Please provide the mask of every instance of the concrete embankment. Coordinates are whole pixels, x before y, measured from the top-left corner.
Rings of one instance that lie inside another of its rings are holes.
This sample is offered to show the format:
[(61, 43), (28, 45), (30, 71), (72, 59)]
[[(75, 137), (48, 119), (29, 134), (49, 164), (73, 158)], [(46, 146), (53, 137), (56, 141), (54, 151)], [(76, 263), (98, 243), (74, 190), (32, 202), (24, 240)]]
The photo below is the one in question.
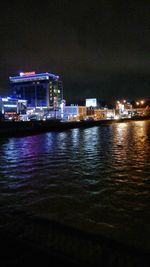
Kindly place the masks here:
[(12, 211), (8, 216), (2, 216), (0, 232), (1, 240), (1, 245), (3, 253), (1, 258), (0, 263), (10, 263), (9, 265), (0, 265), (3, 266), (13, 266), (11, 263), (15, 263), (15, 266), (26, 266), (29, 262), (35, 264), (39, 262), (47, 263), (51, 266), (54, 266), (62, 264), (69, 266), (94, 266), (121, 267), (119, 266), (128, 267), (146, 267), (150, 266), (149, 252), (144, 250), (144, 249), (132, 247), (119, 241), (115, 241), (106, 237), (85, 232), (75, 228), (57, 223), (59, 222), (52, 221), (46, 218), (35, 216), (18, 211), (16, 212)]

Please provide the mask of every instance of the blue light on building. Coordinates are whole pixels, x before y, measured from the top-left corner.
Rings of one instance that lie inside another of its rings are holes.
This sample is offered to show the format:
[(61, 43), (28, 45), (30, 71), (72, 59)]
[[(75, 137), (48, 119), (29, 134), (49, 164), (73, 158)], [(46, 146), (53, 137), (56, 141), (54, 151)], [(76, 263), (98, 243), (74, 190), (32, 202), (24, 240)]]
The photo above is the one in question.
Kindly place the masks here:
[(9, 76), (10, 92), (12, 97), (27, 99), (28, 103), (28, 107), (38, 108), (38, 107), (54, 109), (58, 109), (60, 106), (63, 95), (63, 91), (62, 82), (59, 76), (54, 74), (48, 73), (48, 72), (36, 74), (35, 72), (27, 72), (23, 73), (23, 72), (18, 76)]

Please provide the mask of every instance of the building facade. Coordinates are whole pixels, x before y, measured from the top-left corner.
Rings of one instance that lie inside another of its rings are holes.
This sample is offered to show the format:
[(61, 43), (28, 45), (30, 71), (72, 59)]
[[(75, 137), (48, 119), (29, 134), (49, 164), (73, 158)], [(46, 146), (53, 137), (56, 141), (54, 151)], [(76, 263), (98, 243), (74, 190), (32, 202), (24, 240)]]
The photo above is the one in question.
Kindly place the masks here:
[(65, 106), (64, 108), (63, 115), (63, 119), (66, 120), (70, 120), (70, 121), (74, 120), (76, 121), (81, 120), (86, 117), (86, 107), (84, 106), (73, 105), (69, 106)]
[(17, 115), (26, 114), (27, 105), (27, 101), (25, 100), (12, 98), (8, 97), (2, 98), (0, 96), (0, 115), (7, 115), (12, 116)]
[(9, 77), (10, 92), (12, 97), (14, 97), (18, 99), (26, 99), (28, 104), (27, 103), (28, 107), (35, 108), (44, 108), (56, 110), (59, 109), (63, 95), (63, 89), (62, 82), (59, 76), (49, 73), (48, 72), (44, 73), (37, 74), (34, 72), (27, 72), (25, 73), (20, 73), (20, 75), (19, 76)]

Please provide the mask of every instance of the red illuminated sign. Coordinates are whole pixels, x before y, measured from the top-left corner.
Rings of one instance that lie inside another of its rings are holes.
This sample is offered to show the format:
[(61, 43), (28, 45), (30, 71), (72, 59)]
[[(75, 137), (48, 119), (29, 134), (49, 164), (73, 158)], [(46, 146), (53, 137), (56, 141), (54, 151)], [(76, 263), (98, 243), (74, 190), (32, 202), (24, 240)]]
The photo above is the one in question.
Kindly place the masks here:
[(6, 115), (16, 115), (18, 113), (14, 112), (5, 112)]

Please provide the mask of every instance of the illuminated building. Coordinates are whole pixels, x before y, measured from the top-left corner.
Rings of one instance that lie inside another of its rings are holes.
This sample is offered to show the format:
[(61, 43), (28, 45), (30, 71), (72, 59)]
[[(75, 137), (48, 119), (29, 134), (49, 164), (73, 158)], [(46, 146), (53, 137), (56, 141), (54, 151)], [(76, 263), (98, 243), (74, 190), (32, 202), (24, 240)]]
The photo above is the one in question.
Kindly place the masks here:
[(131, 117), (133, 113), (133, 109), (132, 104), (128, 102), (125, 100), (121, 101), (117, 101), (116, 106), (116, 115), (120, 117), (118, 118), (126, 118), (124, 117), (129, 118)]
[(77, 121), (83, 119), (86, 115), (86, 107), (84, 106), (73, 105), (69, 106), (65, 106), (64, 108), (63, 115), (63, 119), (66, 120), (75, 120)]
[(94, 112), (94, 117), (96, 120), (105, 119), (114, 119), (115, 115), (115, 109), (108, 109), (104, 108), (106, 109), (95, 109)]
[(27, 72), (23, 73), (19, 73), (21, 74), (18, 76), (13, 77), (9, 77), (10, 88), (11, 96), (20, 99), (26, 99), (28, 103), (28, 107), (35, 108), (43, 108), (56, 110), (59, 109), (63, 94), (62, 83), (59, 76), (49, 73), (48, 72), (44, 73), (37, 74), (34, 72)]
[(12, 115), (22, 114), (26, 114), (27, 105), (27, 101), (26, 100), (11, 98), (12, 97), (8, 97), (4, 98), (0, 98), (0, 114), (14, 116)]

